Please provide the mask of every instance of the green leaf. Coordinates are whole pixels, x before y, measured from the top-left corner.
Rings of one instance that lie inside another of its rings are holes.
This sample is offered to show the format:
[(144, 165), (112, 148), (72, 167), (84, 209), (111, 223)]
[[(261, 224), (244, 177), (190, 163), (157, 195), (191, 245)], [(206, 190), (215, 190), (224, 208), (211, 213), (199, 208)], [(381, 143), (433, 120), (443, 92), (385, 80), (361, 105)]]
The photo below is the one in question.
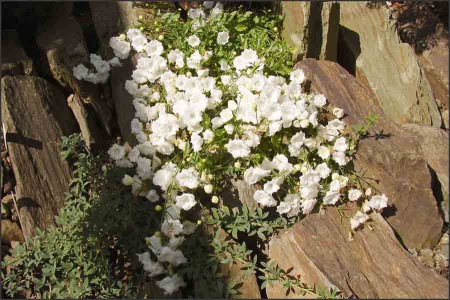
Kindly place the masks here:
[(236, 31), (241, 32), (245, 31), (247, 28), (246, 26), (242, 24), (239, 24), (235, 26)]

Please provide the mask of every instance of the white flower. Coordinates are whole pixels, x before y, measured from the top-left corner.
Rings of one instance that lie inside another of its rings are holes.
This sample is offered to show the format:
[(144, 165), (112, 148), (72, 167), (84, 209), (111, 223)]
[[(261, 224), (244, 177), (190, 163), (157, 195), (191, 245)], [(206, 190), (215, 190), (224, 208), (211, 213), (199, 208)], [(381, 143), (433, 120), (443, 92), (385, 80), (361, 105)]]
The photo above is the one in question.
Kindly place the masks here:
[(177, 274), (173, 276), (168, 276), (161, 280), (157, 282), (158, 287), (159, 287), (164, 290), (165, 295), (170, 295), (179, 290), (180, 287), (185, 286), (183, 279)]
[(316, 107), (323, 107), (326, 103), (326, 99), (324, 95), (322, 94), (317, 94), (319, 95), (315, 95), (312, 102)]
[(227, 32), (219, 32), (217, 36), (217, 43), (220, 45), (224, 45), (228, 43), (229, 37), (229, 33)]
[(305, 134), (302, 132), (298, 132), (291, 138), (289, 146), (289, 153), (294, 157), (299, 155), (300, 154), (300, 150), (304, 143), (305, 139)]
[(150, 237), (146, 237), (145, 240), (149, 247), (155, 255), (159, 255), (160, 252), (162, 247), (162, 242), (161, 237), (154, 235)]
[(158, 261), (161, 262), (169, 262), (171, 265), (176, 266), (183, 264), (187, 262), (186, 258), (180, 250), (173, 250), (169, 247), (165, 246), (166, 247), (162, 247), (162, 248), (159, 255), (158, 256)]
[(76, 79), (77, 78), (79, 80), (84, 80), (87, 76), (89, 72), (89, 69), (84, 66), (83, 64), (80, 64), (75, 67), (73, 67), (73, 73)]
[(356, 201), (362, 196), (362, 192), (360, 190), (356, 189), (352, 189), (348, 191), (348, 197), (350, 201)]
[(254, 201), (261, 205), (263, 207), (273, 207), (277, 205), (277, 202), (272, 196), (261, 190), (257, 190), (254, 194), (253, 197)]
[(125, 157), (125, 151), (123, 147), (117, 144), (113, 144), (111, 148), (108, 151), (109, 156), (114, 160), (119, 160)]
[(152, 190), (149, 190), (145, 197), (146, 198), (152, 202), (156, 202), (159, 201), (159, 196), (155, 190), (154, 189), (150, 189)]
[(194, 205), (195, 207), (196, 203), (194, 195), (189, 193), (185, 193), (180, 196), (177, 196), (176, 199), (176, 205), (182, 209), (185, 210), (190, 210)]
[(258, 182), (263, 178), (269, 175), (271, 172), (270, 170), (266, 170), (262, 168), (258, 167), (249, 167), (244, 173), (244, 178), (245, 182), (251, 185), (252, 184), (254, 184)]
[(112, 48), (115, 56), (121, 59), (125, 59), (128, 58), (131, 48), (131, 46), (129, 42), (124, 41), (117, 37), (111, 37), (110, 41), (109, 42), (110, 47)]
[(183, 52), (177, 49), (170, 51), (167, 57), (169, 62), (172, 63), (174, 63), (180, 68), (184, 67), (184, 56)]
[(330, 184), (330, 191), (331, 191), (335, 192), (340, 190), (341, 186), (341, 184), (339, 180), (337, 179), (333, 180), (332, 181)]
[(344, 112), (343, 109), (335, 107), (332, 112), (334, 116), (336, 116), (338, 118), (342, 118), (344, 116)]
[(111, 59), (108, 62), (111, 66), (116, 67), (122, 66), (122, 64), (119, 60), (118, 57), (115, 57)]
[(145, 46), (145, 50), (148, 56), (152, 57), (161, 55), (164, 49), (162, 43), (156, 40), (152, 40)]
[(296, 69), (290, 73), (290, 80), (296, 83), (296, 84), (300, 84), (304, 81), (305, 77), (304, 72), (300, 69)]
[(197, 47), (200, 43), (200, 39), (195, 35), (190, 35), (192, 36), (189, 36), (187, 40), (189, 45), (189, 46), (193, 47)]
[(196, 69), (200, 69), (201, 65), (202, 56), (201, 55), (198, 51), (197, 49), (187, 60), (187, 65), (189, 68)]
[(339, 165), (342, 166), (346, 165), (348, 161), (346, 157), (344, 152), (336, 151), (334, 151), (332, 156), (334, 161)]
[(133, 177), (129, 176), (130, 175), (125, 174), (122, 180), (122, 183), (126, 186), (130, 186), (132, 185), (134, 180), (133, 181)]
[(198, 175), (194, 168), (192, 166), (191, 168), (185, 169), (184, 169), (176, 175), (176, 180), (177, 184), (181, 187), (185, 187), (191, 189), (193, 189), (197, 188), (199, 183), (198, 179)]
[(151, 260), (149, 251), (141, 254), (137, 254), (139, 260), (143, 265), (143, 267), (145, 271), (150, 273), (149, 275), (152, 277), (156, 276), (160, 274), (164, 273), (165, 269), (164, 268), (159, 262), (155, 262)]
[(203, 139), (208, 142), (211, 142), (212, 141), (214, 137), (214, 132), (209, 129), (208, 129), (203, 132)]
[(175, 220), (169, 219), (170, 220), (165, 219), (161, 226), (161, 232), (162, 232), (167, 236), (178, 235), (183, 232), (183, 226), (184, 226), (179, 220)]
[(314, 209), (316, 202), (317, 204), (317, 199), (307, 199), (309, 200), (304, 200), (301, 205), (302, 209), (302, 211), (304, 214), (308, 214)]
[(233, 114), (232, 110), (231, 110), (227, 108), (228, 109), (223, 109), (220, 113), (220, 117), (223, 123), (227, 123), (229, 121), (233, 118)]
[(324, 146), (320, 146), (318, 150), (318, 154), (320, 158), (321, 157), (324, 161), (325, 160), (330, 156), (330, 151), (328, 147)]
[(193, 149), (194, 152), (196, 152), (200, 151), (204, 141), (200, 136), (199, 134), (195, 133), (193, 133), (191, 137), (191, 142)]
[(284, 155), (282, 154), (278, 154), (273, 158), (272, 162), (274, 166), (274, 168), (282, 173), (290, 174), (293, 170), (293, 165), (288, 162), (288, 158)]
[(133, 148), (128, 154), (128, 159), (132, 162), (137, 162), (139, 157), (140, 153), (137, 147)]
[(205, 18), (205, 14), (203, 10), (201, 8), (195, 9), (193, 8), (188, 11), (188, 17), (194, 19), (200, 18), (201, 19)]
[(353, 230), (357, 228), (364, 223), (369, 219), (369, 216), (359, 211), (353, 216), (350, 221), (351, 225), (351, 227)]
[(388, 199), (384, 194), (380, 195), (378, 195), (372, 196), (372, 197), (368, 203), (369, 206), (375, 210), (380, 211), (384, 208), (387, 207), (387, 203)]
[(169, 187), (173, 180), (173, 176), (175, 172), (175, 165), (172, 163), (168, 163), (161, 169), (157, 171), (154, 175), (153, 180), (153, 184), (160, 186), (163, 191), (166, 191), (168, 187)]
[(231, 135), (232, 134), (234, 130), (234, 126), (232, 124), (228, 124), (224, 126), (224, 128), (227, 133), (227, 134)]
[(337, 201), (338, 201), (340, 197), (340, 193), (337, 191), (327, 191), (326, 194), (323, 199), (323, 203), (327, 205), (335, 205)]
[(319, 173), (320, 177), (323, 179), (327, 178), (331, 172), (331, 171), (327, 164), (326, 163), (322, 163), (318, 165), (317, 166), (315, 170), (315, 171)]
[(271, 195), (272, 194), (276, 192), (280, 189), (280, 185), (282, 181), (282, 178), (278, 177), (277, 177), (266, 183), (264, 185), (263, 189), (266, 193)]
[(135, 37), (131, 40), (131, 45), (135, 50), (136, 52), (140, 52), (144, 50), (146, 47), (148, 42), (146, 37), (142, 34)]
[(225, 146), (228, 152), (235, 158), (245, 157), (249, 156), (250, 152), (250, 148), (245, 141), (237, 139), (233, 139), (228, 142)]
[(129, 168), (133, 167), (133, 163), (130, 162), (127, 158), (123, 158), (123, 159), (116, 160), (115, 163), (116, 166), (122, 168)]
[(344, 137), (340, 137), (335, 141), (334, 148), (335, 151), (345, 152), (347, 150), (348, 146), (348, 145), (345, 138)]

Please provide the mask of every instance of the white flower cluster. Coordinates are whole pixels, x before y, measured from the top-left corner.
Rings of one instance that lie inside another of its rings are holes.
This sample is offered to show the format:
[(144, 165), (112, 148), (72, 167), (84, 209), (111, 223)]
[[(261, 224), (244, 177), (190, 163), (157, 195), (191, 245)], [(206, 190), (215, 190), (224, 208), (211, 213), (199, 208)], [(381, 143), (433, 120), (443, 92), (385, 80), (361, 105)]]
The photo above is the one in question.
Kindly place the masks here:
[(103, 60), (101, 57), (95, 54), (90, 54), (90, 63), (95, 67), (96, 72), (91, 72), (85, 65), (81, 64), (77, 65), (73, 69), (74, 76), (79, 80), (84, 80), (96, 84), (100, 84), (98, 83), (104, 84), (108, 80), (109, 74), (111, 67), (121, 66), (120, 60), (116, 57), (108, 61)]
[[(134, 97), (135, 117), (130, 124), (139, 144), (129, 149), (114, 143), (108, 153), (118, 167), (129, 168), (129, 174), (122, 179), (123, 184), (131, 187), (133, 195), (147, 198), (163, 211), (163, 221), (159, 232), (147, 239), (151, 251), (140, 254), (139, 259), (150, 276), (166, 275), (157, 284), (169, 295), (185, 285), (182, 277), (173, 273), (176, 268), (188, 261), (179, 248), (186, 236), (195, 232), (196, 224), (182, 220), (182, 211), (188, 211), (197, 205), (199, 193), (213, 194), (218, 188), (213, 175), (200, 161), (208, 161), (209, 155), (221, 155), (233, 160), (235, 169), (242, 171), (244, 180), (250, 185), (259, 184), (263, 187), (254, 193), (253, 200), (262, 207), (276, 207), (276, 211), (289, 217), (311, 213), (317, 205), (335, 205), (340, 201), (358, 201), (363, 195), (359, 189), (348, 189), (349, 179), (340, 171), (352, 158), (347, 154), (352, 146), (344, 134), (343, 110), (338, 108), (329, 109), (325, 96), (305, 93), (302, 88), (305, 77), (303, 71), (298, 69), (291, 72), (289, 79), (280, 76), (264, 75), (264, 62), (253, 49), (243, 49), (229, 64), (225, 61), (220, 62), (222, 74), (211, 78), (205, 63), (214, 58), (214, 49), (198, 51), (202, 42), (196, 34), (189, 35), (184, 42), (192, 48), (187, 53), (175, 48), (165, 53), (162, 42), (150, 40), (138, 29), (129, 29), (125, 35), (111, 38), (110, 43), (116, 56), (115, 60), (127, 58), (132, 49), (139, 54), (136, 68), (132, 74), (132, 79), (125, 83), (126, 90)], [(363, 204), (363, 212), (359, 212), (351, 219), (351, 227), (356, 229), (369, 218), (367, 214), (370, 209), (381, 211), (387, 204), (387, 197), (374, 196)], [(276, 153), (255, 163), (253, 154), (260, 153), (274, 137), (280, 140)], [(191, 19), (198, 20), (197, 27), (202, 26), (208, 21), (202, 9), (192, 9), (187, 13)], [(229, 43), (229, 31), (222, 31), (216, 36), (218, 47)], [(109, 72), (109, 64), (95, 58), (92, 62), (98, 71)], [(86, 80), (82, 67), (76, 67), (76, 76)], [(217, 15), (221, 8), (216, 5), (210, 13), (210, 17)], [(211, 194), (211, 202), (216, 205), (220, 198)], [(330, 110), (335, 117), (329, 121), (325, 115)]]

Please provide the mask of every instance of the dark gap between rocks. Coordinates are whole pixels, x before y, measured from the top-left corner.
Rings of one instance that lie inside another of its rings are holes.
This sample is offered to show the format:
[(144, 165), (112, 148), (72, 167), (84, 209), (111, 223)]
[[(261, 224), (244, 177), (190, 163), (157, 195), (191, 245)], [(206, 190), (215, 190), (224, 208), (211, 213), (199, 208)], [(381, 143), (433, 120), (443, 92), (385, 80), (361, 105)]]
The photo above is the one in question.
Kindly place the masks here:
[(441, 216), (444, 220), (444, 225), (445, 223), (445, 214), (443, 210), (442, 205), (444, 198), (442, 191), (442, 187), (440, 182), (435, 171), (433, 170), (429, 164), (427, 164), (431, 177), (431, 187), (433, 194), (433, 195), (436, 200), (439, 212)]

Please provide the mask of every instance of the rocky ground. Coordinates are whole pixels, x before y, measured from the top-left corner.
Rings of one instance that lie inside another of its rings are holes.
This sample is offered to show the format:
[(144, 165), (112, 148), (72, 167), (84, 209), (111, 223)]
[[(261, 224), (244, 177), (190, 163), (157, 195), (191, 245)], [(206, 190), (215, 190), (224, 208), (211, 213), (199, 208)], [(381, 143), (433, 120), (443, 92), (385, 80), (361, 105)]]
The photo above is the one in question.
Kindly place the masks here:
[[(323, 215), (312, 215), (293, 227), (282, 232), (267, 245), (267, 255), (303, 278), (307, 284), (338, 288), (344, 297), (373, 298), (408, 297), (444, 298), (448, 296), (448, 265), (449, 247), (448, 224), (449, 145), (448, 136), (448, 15), (442, 12), (444, 4), (425, 5), (350, 3), (283, 2), (273, 5), (285, 18), (283, 37), (296, 48), (295, 55), (315, 91), (322, 93), (334, 104), (345, 109), (349, 124), (358, 124), (368, 112), (379, 113), (380, 121), (375, 129), (376, 135), (363, 141), (354, 168), (377, 179), (375, 186), (390, 197), (391, 205), (382, 215), (373, 215), (371, 226), (349, 238), (339, 225), (339, 215), (331, 209)], [(25, 237), (32, 237), (36, 227), (44, 228), (54, 223), (54, 216), (62, 206), (70, 175), (69, 165), (59, 155), (58, 140), (62, 136), (80, 131), (88, 145), (94, 149), (105, 149), (117, 135), (130, 140), (130, 122), (134, 114), (131, 97), (124, 89), (123, 82), (130, 77), (135, 60), (130, 57), (120, 70), (113, 69), (108, 84), (98, 85), (76, 80), (71, 67), (88, 61), (89, 54), (98, 52), (110, 59), (109, 38), (137, 22), (138, 15), (151, 20), (156, 12), (152, 7), (125, 2), (2, 3), (2, 100), (1, 212), (2, 260), (14, 242), (23, 242)], [(243, 286), (242, 297), (259, 298), (261, 294), (255, 278)], [(286, 296), (281, 286), (268, 287), (263, 296), (278, 298)], [(165, 3), (163, 9), (187, 8), (188, 3)], [(415, 18), (421, 12), (425, 12), (422, 19)], [(298, 298), (299, 294), (291, 293), (289, 297)], [(345, 207), (350, 212), (354, 207)]]

